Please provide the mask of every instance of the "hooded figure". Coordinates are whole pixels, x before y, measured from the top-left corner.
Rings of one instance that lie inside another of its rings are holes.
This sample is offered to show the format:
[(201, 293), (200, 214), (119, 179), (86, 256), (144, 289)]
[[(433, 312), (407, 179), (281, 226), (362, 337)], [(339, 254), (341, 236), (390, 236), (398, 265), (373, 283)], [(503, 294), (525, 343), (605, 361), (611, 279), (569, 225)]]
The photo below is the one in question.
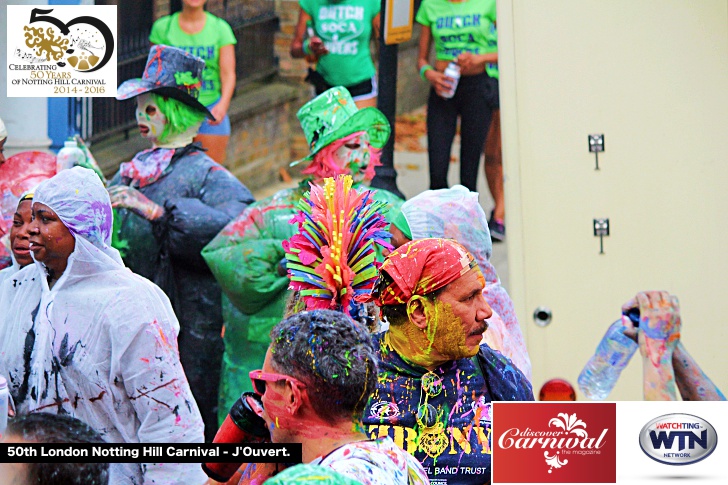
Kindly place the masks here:
[[(306, 103), (297, 114), (311, 151), (306, 157), (291, 164), (309, 163), (302, 173), (309, 175), (297, 188), (283, 190), (250, 206), (222, 230), (203, 251), (203, 255), (226, 295), (223, 301), (225, 320), (223, 369), (220, 390), (219, 423), (223, 421), (227, 412), (243, 391), (252, 390), (247, 374), (261, 365), (270, 341), (269, 334), (272, 327), (280, 321), (285, 311), (289, 282), (284, 264), (285, 253), (282, 243), (298, 232), (296, 224), (291, 222), (297, 211), (297, 204), (308, 190), (310, 182), (321, 183), (324, 178), (350, 174), (357, 190), (365, 188), (362, 182), (371, 180), (380, 157), (380, 151), (387, 141), (391, 130), (386, 117), (376, 108), (358, 109), (347, 90), (342, 87), (335, 87)], [(402, 200), (385, 189), (372, 190), (372, 198), (389, 206), (388, 217), (397, 212)]]
[(141, 135), (152, 142), (153, 147), (137, 154), (132, 161), (121, 164), (120, 170), (109, 184), (111, 200), (119, 215), (117, 236), (123, 246), (125, 263), (134, 271), (158, 284), (170, 298), (181, 323), (179, 344), (181, 358), (205, 421), (207, 438), (211, 440), (217, 428), (217, 397), (223, 347), (221, 333), (223, 322), (220, 288), (199, 252), (225, 225), (254, 201), (253, 194), (226, 169), (211, 159), (193, 139), (203, 119), (212, 116), (197, 100), (204, 61), (180, 49), (156, 44), (151, 49), (143, 77), (127, 81), (119, 87), (117, 99), (136, 98), (138, 123)]
[(511, 298), (501, 284), (494, 267), (490, 262), (492, 251), (492, 242), (485, 213), (479, 203), (477, 194), (460, 185), (451, 188), (425, 191), (401, 205), (401, 216), (393, 221), (394, 226), (409, 240), (428, 238), (440, 238), (453, 239), (461, 244), (473, 255), (485, 278), (484, 297), (494, 313), (489, 322), (489, 327), (485, 334), (485, 342), (492, 348), (499, 351), (509, 358), (531, 380), (531, 363)]
[[(94, 171), (78, 167), (63, 172), (38, 186), (34, 195), (30, 241), (36, 262), (20, 271), (2, 285), (0, 304), (5, 311), (0, 318), (0, 373), (9, 377), (11, 393), (20, 413), (41, 411), (69, 414), (80, 419), (99, 431), (107, 442), (128, 443), (198, 443), (203, 441), (203, 423), (180, 362), (176, 341), (179, 326), (169, 301), (158, 287), (124, 267), (117, 250), (111, 248), (112, 211), (107, 191)], [(203, 483), (205, 478), (195, 464), (112, 464), (110, 484), (146, 483), (184, 484)]]

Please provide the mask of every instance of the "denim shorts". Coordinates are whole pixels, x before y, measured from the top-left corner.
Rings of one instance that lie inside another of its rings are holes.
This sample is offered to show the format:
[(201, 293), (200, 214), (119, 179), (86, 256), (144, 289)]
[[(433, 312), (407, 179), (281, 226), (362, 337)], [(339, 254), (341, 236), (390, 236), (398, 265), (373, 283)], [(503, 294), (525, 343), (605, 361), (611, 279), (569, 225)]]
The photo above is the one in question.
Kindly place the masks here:
[[(229, 116), (226, 114), (225, 118), (223, 119), (221, 123), (214, 125), (210, 124), (210, 120), (206, 118), (202, 124), (199, 130), (198, 134), (207, 135), (211, 135), (230, 136), (231, 132), (231, 126)], [(211, 110), (214, 106), (218, 104), (220, 100), (219, 99), (206, 107)]]

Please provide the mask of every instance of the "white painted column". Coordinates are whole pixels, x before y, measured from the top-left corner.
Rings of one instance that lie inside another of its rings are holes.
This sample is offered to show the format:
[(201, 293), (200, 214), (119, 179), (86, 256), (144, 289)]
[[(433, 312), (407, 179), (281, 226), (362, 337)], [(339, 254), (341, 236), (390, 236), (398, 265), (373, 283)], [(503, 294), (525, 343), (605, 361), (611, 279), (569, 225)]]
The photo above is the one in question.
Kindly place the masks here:
[[(25, 98), (13, 97), (7, 97), (7, 90), (4, 85), (0, 90), (0, 115), (6, 126), (8, 133), (8, 138), (5, 145), (5, 152), (6, 156), (23, 151), (36, 150), (47, 151), (52, 142), (48, 135), (48, 98), (44, 97)], [(6, 79), (8, 61), (7, 28), (7, 7), (3, 4), (0, 8), (0, 68), (2, 72), (1, 77)], [(47, 0), (13, 0), (12, 4), (41, 5), (48, 5)]]

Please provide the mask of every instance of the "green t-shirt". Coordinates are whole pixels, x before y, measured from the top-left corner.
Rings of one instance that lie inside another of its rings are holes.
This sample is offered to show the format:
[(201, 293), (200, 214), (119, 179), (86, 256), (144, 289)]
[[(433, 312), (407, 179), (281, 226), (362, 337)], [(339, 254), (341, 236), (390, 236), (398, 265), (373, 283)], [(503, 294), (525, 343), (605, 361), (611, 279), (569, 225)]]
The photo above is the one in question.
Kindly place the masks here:
[(329, 53), (321, 57), (317, 64), (317, 70), (331, 86), (351, 86), (369, 79), (376, 73), (370, 51), (370, 41), (372, 33), (372, 20), (381, 10), (380, 0), (343, 0), (334, 2), (330, 0), (300, 0), (300, 6), (313, 20), (314, 31), (324, 42)]
[[(468, 0), (460, 2), (453, 2), (446, 0), (423, 0), (416, 16), (416, 21), (425, 26), (430, 27), (435, 47), (437, 60), (453, 60), (465, 51), (480, 55), (497, 51), (497, 38), (495, 30), (496, 12), (496, 0)], [(487, 64), (485, 70), (493, 77), (498, 77), (497, 64)]]
[(201, 90), (199, 100), (203, 105), (208, 106), (218, 100), (221, 94), (221, 89), (219, 59), (219, 51), (222, 46), (237, 44), (237, 41), (229, 24), (224, 20), (206, 12), (206, 20), (204, 28), (196, 34), (188, 34), (179, 27), (179, 12), (174, 14), (160, 18), (153, 24), (149, 39), (152, 44), (161, 44), (173, 46), (184, 50), (204, 60), (206, 66), (204, 70)]

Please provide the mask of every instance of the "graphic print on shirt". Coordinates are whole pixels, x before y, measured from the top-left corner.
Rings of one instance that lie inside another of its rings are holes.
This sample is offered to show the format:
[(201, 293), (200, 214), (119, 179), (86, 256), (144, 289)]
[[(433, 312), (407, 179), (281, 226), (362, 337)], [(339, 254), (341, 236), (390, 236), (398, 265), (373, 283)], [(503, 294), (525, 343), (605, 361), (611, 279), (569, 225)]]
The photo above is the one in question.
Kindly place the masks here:
[(359, 37), (365, 29), (365, 10), (363, 6), (348, 6), (326, 5), (320, 7), (317, 13), (316, 28), (317, 33), (324, 42), (329, 53), (344, 55), (358, 55)]

